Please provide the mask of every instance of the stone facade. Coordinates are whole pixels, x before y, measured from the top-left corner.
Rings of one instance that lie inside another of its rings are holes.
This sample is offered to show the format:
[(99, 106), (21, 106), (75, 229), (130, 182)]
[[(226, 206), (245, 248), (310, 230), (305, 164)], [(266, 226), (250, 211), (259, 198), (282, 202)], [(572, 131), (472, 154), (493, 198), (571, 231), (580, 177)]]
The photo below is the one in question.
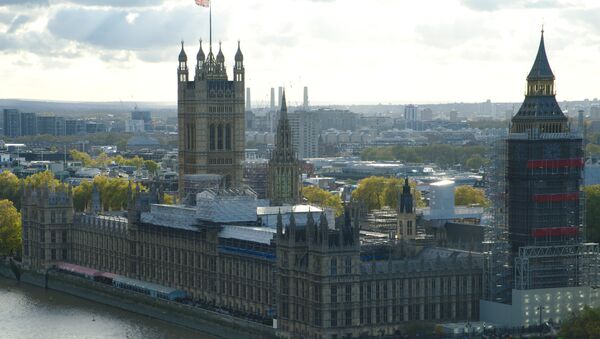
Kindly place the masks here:
[[(334, 227), (321, 212), (315, 220), (310, 210), (300, 225), (292, 211), (284, 226), (282, 214), (278, 214), (276, 229), (258, 223), (256, 214), (252, 220), (224, 220), (217, 222), (196, 217), (199, 206), (161, 205), (156, 191), (144, 192), (130, 190), (127, 211), (109, 215), (98, 213), (72, 213), (72, 203), (69, 192), (55, 189), (58, 199), (47, 199), (49, 206), (36, 197), (24, 206), (24, 230), (29, 233), (23, 245), (30, 248), (25, 260), (35, 269), (42, 270), (62, 261), (184, 290), (196, 301), (235, 312), (250, 314), (266, 319), (277, 318), (279, 335), (289, 338), (335, 338), (384, 335), (401, 333), (408, 323), (478, 320), (481, 285), (481, 271), (480, 258), (467, 252), (436, 248), (408, 248), (404, 241), (388, 240), (376, 243), (369, 242), (352, 223), (349, 211)], [(48, 234), (54, 230), (66, 233), (66, 241), (37, 243), (41, 229)], [(213, 197), (198, 195), (199, 200), (218, 196), (221, 204), (235, 203), (240, 200), (229, 192), (210, 191)], [(53, 225), (38, 222), (40, 213), (51, 215), (53, 211), (61, 217), (64, 210), (66, 219), (58, 219)], [(55, 246), (66, 250), (51, 260), (51, 251)], [(40, 196), (37, 190), (26, 192), (33, 197)], [(40, 194), (44, 199), (49, 192)]]
[[(220, 48), (215, 59), (210, 45), (209, 55), (205, 56), (201, 45), (196, 60), (195, 75), (193, 79), (189, 78), (188, 60), (182, 44), (178, 69), (178, 83), (179, 187), (184, 187), (183, 181), (186, 174), (207, 174), (216, 173), (222, 175), (225, 187), (238, 187), (242, 181), (245, 144), (245, 120), (244, 116), (245, 94), (243, 56), (238, 45), (233, 72), (233, 80), (228, 80), (223, 53)], [(180, 191), (180, 197), (184, 197)]]
[(288, 118), (286, 102), (284, 91), (281, 101), (281, 110), (277, 128), (275, 147), (271, 155), (268, 168), (268, 196), (272, 206), (290, 205), (294, 205), (300, 202), (300, 181), (299, 164), (295, 150), (292, 144), (292, 132)]

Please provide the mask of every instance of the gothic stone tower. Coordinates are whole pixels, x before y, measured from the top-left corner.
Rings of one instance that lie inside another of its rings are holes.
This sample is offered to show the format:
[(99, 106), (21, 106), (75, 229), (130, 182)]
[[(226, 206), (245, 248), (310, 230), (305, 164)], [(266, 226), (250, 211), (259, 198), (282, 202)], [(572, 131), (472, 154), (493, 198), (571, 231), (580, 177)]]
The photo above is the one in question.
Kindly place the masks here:
[(351, 225), (350, 210), (346, 209), (344, 224), (334, 229), (329, 229), (325, 215), (321, 214), (318, 223), (314, 221), (311, 213), (308, 214), (306, 225), (297, 225), (293, 213), (290, 217), (289, 223), (285, 229), (280, 215), (278, 215), (276, 243), (277, 247), (277, 266), (276, 285), (278, 289), (278, 318), (281, 338), (341, 338), (348, 333), (356, 332), (351, 337), (358, 337), (357, 328), (359, 324), (359, 312), (356, 306), (359, 300), (360, 282), (360, 248), (358, 224)]
[(183, 47), (179, 55), (178, 78), (178, 124), (179, 186), (181, 195), (185, 174), (219, 174), (223, 176), (225, 187), (238, 187), (243, 179), (242, 163), (244, 159), (245, 141), (245, 94), (243, 56), (240, 49), (239, 41), (233, 71), (233, 80), (228, 80), (223, 54), (220, 45), (218, 55), (214, 57), (211, 45), (208, 55), (204, 55), (201, 41), (196, 60), (195, 75), (193, 79), (189, 79), (188, 59)]
[(72, 228), (74, 211), (71, 188), (61, 184), (57, 186), (44, 186), (35, 188), (28, 186), (23, 187), (22, 213), (23, 239), (23, 262), (34, 270), (45, 269), (60, 261), (68, 261), (70, 257), (70, 232)]
[(414, 205), (414, 200), (409, 183), (408, 177), (406, 177), (404, 183), (403, 190), (399, 197), (398, 210), (398, 217), (396, 235), (397, 239), (414, 239), (416, 235), (416, 215)]
[(300, 198), (300, 183), (299, 164), (294, 150), (292, 144), (292, 136), (290, 124), (288, 119), (286, 101), (284, 92), (282, 96), (281, 110), (277, 130), (275, 146), (270, 158), (268, 170), (268, 196), (271, 201), (271, 206), (280, 206), (286, 204), (293, 205), (299, 202)]
[[(580, 205), (580, 191), (583, 162), (582, 138), (579, 133), (571, 133), (567, 118), (562, 112), (555, 98), (554, 75), (546, 58), (543, 30), (535, 62), (527, 78), (527, 92), (523, 103), (518, 112), (512, 119), (507, 144), (507, 199), (509, 239), (513, 257), (517, 257), (520, 251), (529, 246), (562, 246), (580, 242), (583, 229)], [(532, 273), (532, 286), (539, 288), (564, 286), (575, 280), (576, 271), (567, 269), (571, 264), (562, 261), (561, 257), (545, 259), (548, 266), (548, 260), (555, 260), (555, 266), (559, 269), (547, 277), (537, 276)]]

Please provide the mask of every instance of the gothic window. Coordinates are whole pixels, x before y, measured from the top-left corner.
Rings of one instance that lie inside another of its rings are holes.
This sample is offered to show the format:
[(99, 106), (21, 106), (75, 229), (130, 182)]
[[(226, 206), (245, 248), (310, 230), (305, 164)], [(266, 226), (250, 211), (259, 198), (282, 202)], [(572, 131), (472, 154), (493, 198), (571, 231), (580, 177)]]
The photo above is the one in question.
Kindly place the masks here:
[(223, 150), (223, 125), (221, 124), (218, 125), (217, 134), (217, 149), (221, 150), (222, 148)]
[(210, 127), (209, 135), (210, 139), (210, 150), (215, 150), (215, 135), (216, 137), (215, 125), (213, 124), (211, 124)]
[(349, 256), (345, 258), (345, 273), (347, 274), (351, 274), (352, 266), (351, 256), (350, 258)]
[(337, 275), (337, 262), (336, 258), (332, 258), (330, 262), (330, 275)]
[(337, 301), (337, 287), (334, 285), (332, 285), (331, 288), (331, 303), (336, 303)]
[(226, 143), (225, 147), (227, 150), (231, 150), (232, 146), (231, 145), (231, 125), (229, 124), (227, 124), (225, 130), (225, 143)]

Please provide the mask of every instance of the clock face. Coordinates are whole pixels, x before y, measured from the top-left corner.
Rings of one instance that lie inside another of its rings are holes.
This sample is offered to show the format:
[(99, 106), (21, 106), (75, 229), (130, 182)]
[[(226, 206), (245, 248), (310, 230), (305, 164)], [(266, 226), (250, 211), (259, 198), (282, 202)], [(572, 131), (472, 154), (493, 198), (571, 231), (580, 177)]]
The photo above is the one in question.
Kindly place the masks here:
[(546, 144), (548, 145), (544, 145), (544, 150), (543, 148), (544, 155), (544, 159), (559, 159), (560, 157), (560, 145), (556, 144)]

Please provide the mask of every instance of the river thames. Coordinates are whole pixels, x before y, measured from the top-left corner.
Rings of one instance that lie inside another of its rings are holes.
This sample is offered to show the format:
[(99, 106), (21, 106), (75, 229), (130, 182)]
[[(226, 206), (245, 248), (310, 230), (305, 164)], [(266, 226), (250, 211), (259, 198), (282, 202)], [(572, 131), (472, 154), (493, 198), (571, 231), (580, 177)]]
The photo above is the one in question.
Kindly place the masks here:
[(173, 338), (189, 338), (214, 339), (214, 337), (195, 331), (180, 327), (158, 320), (85, 300), (55, 291), (43, 289), (26, 284), (20, 284), (14, 281), (0, 278), (0, 338)]

